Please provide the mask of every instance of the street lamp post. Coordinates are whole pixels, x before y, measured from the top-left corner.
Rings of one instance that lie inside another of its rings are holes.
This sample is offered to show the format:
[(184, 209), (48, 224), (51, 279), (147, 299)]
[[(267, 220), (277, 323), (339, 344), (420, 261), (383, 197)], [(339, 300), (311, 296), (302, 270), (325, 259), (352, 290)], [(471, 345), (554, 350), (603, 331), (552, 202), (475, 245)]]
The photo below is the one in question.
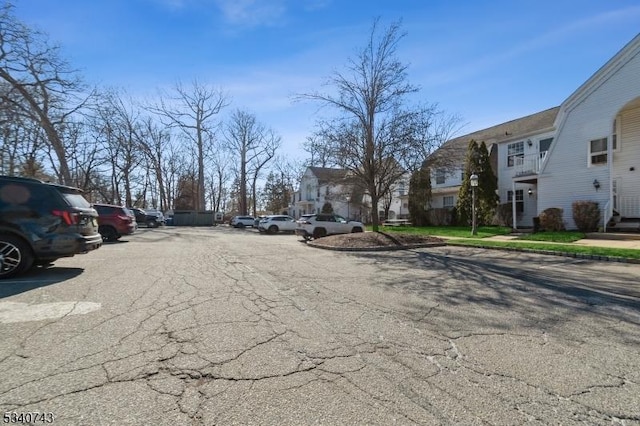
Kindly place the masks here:
[(470, 177), (470, 183), (472, 190), (472, 235), (475, 236), (477, 235), (477, 219), (476, 196), (476, 189), (478, 185), (478, 175), (474, 173)]
[(349, 220), (350, 212), (350, 202), (351, 196), (349, 195), (346, 196), (347, 206), (347, 221)]

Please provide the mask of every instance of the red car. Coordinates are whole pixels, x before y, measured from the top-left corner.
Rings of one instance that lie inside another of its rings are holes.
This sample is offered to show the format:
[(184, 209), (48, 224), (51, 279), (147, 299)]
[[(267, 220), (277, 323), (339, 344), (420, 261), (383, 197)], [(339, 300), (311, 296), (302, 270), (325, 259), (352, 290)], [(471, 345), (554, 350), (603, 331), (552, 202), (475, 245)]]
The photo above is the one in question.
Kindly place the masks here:
[(122, 206), (103, 204), (93, 204), (93, 208), (98, 212), (98, 230), (104, 241), (117, 241), (121, 236), (133, 234), (137, 228), (137, 223), (134, 215), (132, 211)]

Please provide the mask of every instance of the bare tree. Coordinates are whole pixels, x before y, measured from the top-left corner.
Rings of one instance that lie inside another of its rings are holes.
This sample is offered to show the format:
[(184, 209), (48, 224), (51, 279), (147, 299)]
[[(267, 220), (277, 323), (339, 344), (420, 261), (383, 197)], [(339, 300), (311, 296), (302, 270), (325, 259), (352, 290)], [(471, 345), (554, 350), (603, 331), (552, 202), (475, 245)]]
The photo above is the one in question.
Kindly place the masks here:
[(88, 97), (81, 96), (84, 86), (76, 73), (61, 56), (59, 47), (50, 45), (45, 34), (34, 30), (19, 21), (12, 13), (13, 6), (6, 3), (0, 7), (0, 81), (6, 83), (10, 90), (0, 91), (3, 103), (10, 105), (13, 109), (31, 120), (43, 129), (48, 143), (55, 153), (58, 164), (57, 172), (59, 180), (64, 183), (71, 183), (71, 175), (67, 161), (65, 144), (61, 132), (61, 128), (70, 116), (83, 107)]
[(136, 171), (143, 161), (140, 139), (142, 132), (141, 122), (138, 111), (133, 108), (130, 101), (125, 102), (117, 91), (111, 91), (101, 96), (102, 102), (96, 109), (95, 125), (98, 131), (102, 136), (106, 163), (109, 163), (113, 195), (107, 200), (112, 203), (124, 203), (128, 206), (133, 205), (133, 187), (137, 180)]
[(234, 160), (231, 157), (231, 153), (223, 150), (218, 150), (218, 151), (211, 161), (212, 166), (211, 170), (211, 174), (209, 178), (211, 203), (212, 209), (217, 212), (225, 210), (225, 198), (228, 194), (228, 187), (232, 177), (230, 172), (230, 168), (226, 167)]
[(228, 103), (226, 95), (220, 90), (211, 88), (195, 80), (189, 88), (178, 82), (174, 89), (174, 94), (162, 93), (158, 104), (148, 107), (149, 111), (159, 115), (164, 124), (172, 128), (176, 128), (194, 145), (197, 156), (197, 185), (195, 198), (196, 202), (195, 209), (204, 211), (205, 205), (205, 157), (209, 144), (213, 142), (215, 125), (214, 118)]
[(280, 137), (272, 130), (259, 123), (253, 114), (237, 109), (232, 115), (230, 120), (225, 129), (224, 133), (227, 151), (237, 154), (237, 163), (238, 171), (237, 176), (239, 187), (239, 213), (244, 215), (248, 214), (247, 183), (251, 178), (251, 192), (253, 203), (253, 215), (257, 213), (256, 201), (257, 197), (257, 181), (263, 168), (274, 156), (281, 143)]
[(407, 83), (407, 66), (396, 59), (398, 45), (405, 35), (401, 32), (400, 23), (393, 23), (383, 33), (379, 29), (379, 20), (375, 20), (367, 43), (357, 56), (348, 60), (346, 72), (335, 72), (326, 83), (336, 89), (328, 93), (299, 94), (298, 98), (317, 101), (338, 111), (338, 118), (321, 121), (316, 135), (328, 145), (328, 152), (334, 157), (336, 164), (349, 171), (353, 184), (369, 196), (371, 204), (371, 216), (374, 230), (378, 231), (379, 219), (379, 204), (397, 182), (415, 165), (416, 145), (422, 141), (424, 136), (419, 132), (429, 128), (429, 120), (433, 115), (433, 107), (408, 106), (408, 96), (418, 91), (417, 87)]
[(164, 161), (171, 143), (171, 136), (169, 132), (160, 128), (150, 117), (145, 117), (142, 123), (142, 133), (139, 137), (140, 147), (147, 159), (148, 167), (153, 174), (156, 184), (157, 182), (159, 203), (160, 210), (165, 211), (169, 206), (165, 178), (165, 174), (163, 173)]
[(310, 155), (305, 166), (313, 166), (326, 168), (329, 167), (334, 167), (339, 165), (335, 163), (335, 154), (331, 150), (332, 147), (326, 143), (324, 139), (317, 134), (313, 134), (312, 136), (309, 136), (303, 144), (303, 149)]
[(91, 126), (85, 121), (81, 122), (71, 122), (66, 125), (64, 129), (64, 136), (66, 143), (66, 149), (69, 165), (72, 185), (80, 188), (87, 192), (93, 191), (94, 187), (93, 178), (103, 163), (104, 159), (101, 155), (101, 145), (96, 137), (96, 133), (91, 131)]

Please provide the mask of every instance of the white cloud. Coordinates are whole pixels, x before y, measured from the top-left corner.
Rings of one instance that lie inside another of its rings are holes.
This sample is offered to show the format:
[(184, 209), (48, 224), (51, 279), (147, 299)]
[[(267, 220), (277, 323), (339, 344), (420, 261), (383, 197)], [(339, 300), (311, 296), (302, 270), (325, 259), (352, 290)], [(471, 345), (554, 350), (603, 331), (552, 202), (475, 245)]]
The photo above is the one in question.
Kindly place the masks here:
[(246, 27), (267, 26), (273, 26), (278, 24), (284, 16), (286, 11), (286, 0), (272, 0), (268, 1), (260, 0), (214, 0), (222, 12), (227, 22), (234, 25)]

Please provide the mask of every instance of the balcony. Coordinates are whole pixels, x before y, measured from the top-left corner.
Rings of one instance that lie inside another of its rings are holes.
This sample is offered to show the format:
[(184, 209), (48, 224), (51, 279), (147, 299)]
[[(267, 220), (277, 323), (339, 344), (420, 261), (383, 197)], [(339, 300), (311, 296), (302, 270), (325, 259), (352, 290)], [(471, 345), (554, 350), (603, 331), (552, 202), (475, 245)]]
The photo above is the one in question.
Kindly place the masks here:
[(514, 166), (515, 176), (518, 177), (532, 175), (537, 175), (545, 161), (548, 151), (544, 151), (539, 153), (526, 155), (519, 157), (514, 157)]

